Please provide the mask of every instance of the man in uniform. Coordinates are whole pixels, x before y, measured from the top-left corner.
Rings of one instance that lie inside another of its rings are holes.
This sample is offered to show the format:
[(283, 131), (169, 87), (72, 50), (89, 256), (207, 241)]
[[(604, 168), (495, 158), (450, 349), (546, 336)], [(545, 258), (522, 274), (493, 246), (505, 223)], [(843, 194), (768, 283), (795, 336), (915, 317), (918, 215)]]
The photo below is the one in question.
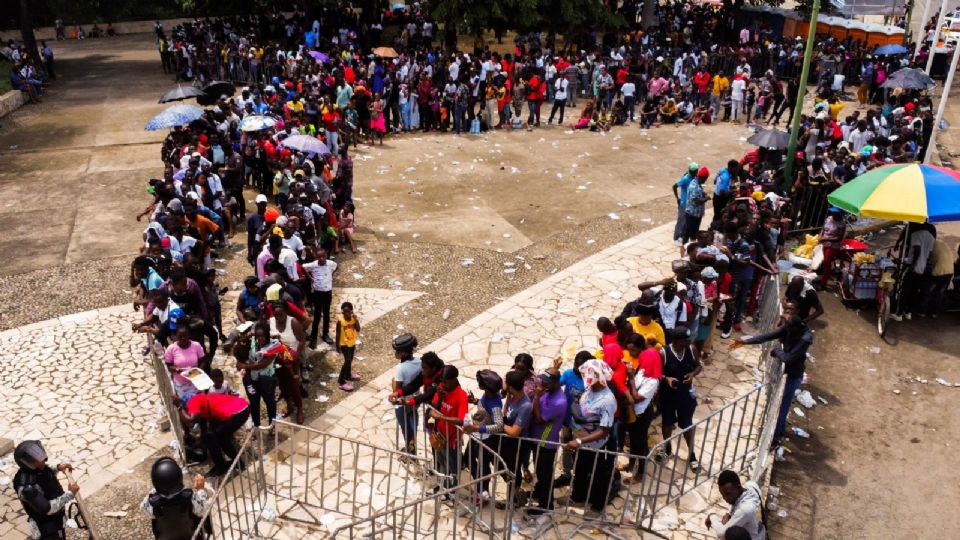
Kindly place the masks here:
[(65, 540), (65, 506), (74, 499), (80, 487), (75, 483), (70, 482), (66, 493), (56, 478), (57, 473), (73, 469), (68, 463), (59, 464), (55, 470), (47, 465), (47, 456), (40, 441), (29, 440), (21, 442), (14, 450), (14, 459), (19, 468), (14, 477), (13, 486), (28, 517), (31, 539), (40, 540)]
[[(204, 476), (197, 474), (194, 479), (193, 489), (185, 488), (183, 484), (183, 473), (181, 467), (171, 457), (161, 457), (153, 465), (151, 471), (151, 480), (154, 487), (140, 505), (141, 512), (152, 520), (151, 525), (156, 540), (190, 540), (209, 506), (210, 491), (205, 486)], [(210, 521), (206, 521), (205, 528), (209, 534)]]

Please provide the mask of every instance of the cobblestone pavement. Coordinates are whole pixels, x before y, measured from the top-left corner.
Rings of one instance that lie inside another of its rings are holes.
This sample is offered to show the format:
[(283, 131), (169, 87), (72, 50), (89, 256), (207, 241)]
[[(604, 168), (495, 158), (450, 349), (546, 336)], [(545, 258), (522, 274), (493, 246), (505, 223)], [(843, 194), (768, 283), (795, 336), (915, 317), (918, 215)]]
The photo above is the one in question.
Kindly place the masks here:
[[(76, 466), (76, 477), (84, 495), (89, 496), (135, 466), (172, 440), (172, 434), (158, 432), (159, 404), (154, 374), (139, 350), (145, 342), (130, 333), (130, 324), (142, 317), (127, 304), (44, 321), (0, 333), (0, 436), (17, 442), (27, 439), (41, 439), (54, 465), (64, 458)], [(335, 301), (349, 300), (354, 304), (362, 321), (370, 322), (418, 297), (423, 293), (385, 289), (362, 288), (337, 289)], [(11, 488), (12, 478), (16, 468), (11, 455), (5, 455), (0, 463), (0, 539), (13, 540), (26, 537), (26, 520)], [(237, 292), (225, 297), (225, 312), (234, 305)]]
[[(533, 354), (537, 368), (545, 367), (560, 351), (598, 348), (595, 318), (617, 313), (636, 292), (635, 285), (639, 281), (666, 277), (671, 261), (677, 258), (677, 249), (670, 241), (672, 224), (658, 227), (604, 250), (497, 304), (436, 341), (421, 348), (420, 352), (435, 351), (446, 361), (459, 366), (463, 387), (477, 391), (472, 375), (476, 369), (489, 367), (503, 373), (512, 365), (514, 355), (521, 352)], [(392, 406), (385, 400), (394, 372), (389, 370), (340, 402), (310, 424), (311, 428), (387, 448), (395, 448), (395, 422)], [(759, 379), (756, 351), (742, 350), (728, 353), (718, 337), (713, 360), (695, 382), (702, 400), (694, 419), (700, 419), (750, 390)], [(698, 537), (708, 533), (703, 528), (704, 510), (723, 507), (716, 492), (708, 482), (662, 512), (654, 526), (676, 538)], [(267, 525), (270, 538), (294, 538), (300, 533), (280, 524)], [(329, 527), (345, 524), (331, 515), (325, 518)], [(316, 474), (319, 483), (330, 479), (329, 474)]]

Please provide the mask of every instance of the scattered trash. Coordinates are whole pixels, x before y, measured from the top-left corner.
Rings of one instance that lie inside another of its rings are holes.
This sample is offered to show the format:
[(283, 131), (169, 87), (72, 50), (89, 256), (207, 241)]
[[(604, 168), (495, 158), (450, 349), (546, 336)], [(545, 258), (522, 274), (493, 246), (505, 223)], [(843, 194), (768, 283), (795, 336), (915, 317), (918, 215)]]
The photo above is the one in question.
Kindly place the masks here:
[(503, 236), (503, 238), (511, 238), (511, 235), (509, 233), (505, 233), (501, 236)]
[(179, 443), (177, 439), (172, 439), (174, 440), (171, 440), (169, 444), (168, 443), (169, 448), (175, 452), (178, 452), (180, 447)]
[(128, 512), (122, 511), (108, 511), (103, 513), (104, 517), (118, 518), (122, 518), (126, 516)]
[(315, 398), (315, 401), (322, 403), (329, 401), (329, 396), (321, 394)]
[(261, 518), (267, 522), (272, 523), (277, 518), (276, 513), (273, 508), (268, 506), (261, 512)]
[(473, 265), (474, 263), (474, 259), (470, 258), (463, 258), (461, 261), (461, 265), (465, 267), (468, 267)]
[(612, 298), (618, 300), (622, 298), (622, 296), (623, 296), (621, 292), (617, 290), (612, 290), (607, 294)]
[(449, 319), (451, 312), (449, 309), (445, 309), (442, 314), (442, 319), (445, 320)]
[(781, 446), (779, 447), (778, 447), (775, 453), (775, 461), (785, 461), (786, 457), (785, 458), (786, 448), (782, 446)]
[(829, 404), (828, 403), (828, 401), (824, 398), (821, 396), (817, 396), (817, 399), (822, 403), (825, 405)]
[(589, 245), (594, 244), (596, 241), (594, 239), (590, 239), (585, 242)]
[(805, 417), (805, 412), (804, 414), (803, 410), (798, 407), (794, 407), (793, 410), (794, 414), (801, 418)]
[(327, 376), (331, 379), (337, 378), (339, 375), (339, 373), (337, 372), (330, 372)]
[(797, 393), (795, 399), (803, 406), (808, 409), (812, 408), (817, 404), (810, 392), (806, 390)]
[(504, 271), (505, 274), (512, 274), (516, 272), (518, 270), (515, 268), (508, 268), (504, 269)]
[(873, 354), (880, 354), (881, 352), (881, 347), (872, 346), (868, 348), (868, 351)]
[(945, 380), (941, 378), (936, 378), (935, 381), (936, 383), (941, 385), (944, 386), (953, 386), (952, 384)]
[(810, 437), (810, 434), (806, 431), (801, 428), (798, 427), (794, 427), (792, 431), (796, 435), (801, 438), (805, 439)]
[(777, 512), (777, 516), (780, 518), (786, 518), (788, 517), (788, 513), (786, 510), (782, 509)]
[(618, 214), (614, 213), (609, 213), (608, 216), (611, 220), (619, 220), (620, 218), (620, 216)]
[(355, 272), (352, 274), (353, 279), (358, 281), (363, 279), (363, 275)]
[(898, 389), (894, 389), (893, 392), (896, 395), (900, 395), (901, 393), (902, 392)]

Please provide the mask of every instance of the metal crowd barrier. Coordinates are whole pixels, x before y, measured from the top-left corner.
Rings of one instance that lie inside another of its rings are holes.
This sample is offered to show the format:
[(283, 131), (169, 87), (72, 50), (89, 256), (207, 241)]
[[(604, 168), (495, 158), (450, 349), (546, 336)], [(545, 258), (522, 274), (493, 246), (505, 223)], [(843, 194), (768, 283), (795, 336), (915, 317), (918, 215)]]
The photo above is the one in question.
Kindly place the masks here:
[(789, 216), (792, 221), (790, 233), (794, 234), (815, 232), (820, 230), (826, 217), (829, 206), (827, 199), (827, 189), (822, 186), (805, 186), (798, 190), (791, 200)]
[(194, 532), (192, 539), (233, 540), (249, 540), (261, 538), (261, 520), (270, 520), (271, 509), (268, 504), (268, 489), (263, 458), (264, 452), (263, 437), (259, 429), (255, 428), (246, 433), (237, 455), (227, 471), (216, 484), (216, 490), (199, 526)]
[(175, 402), (175, 390), (167, 366), (163, 360), (156, 352), (155, 347), (156, 341), (152, 335), (147, 334), (147, 342), (151, 363), (157, 382), (157, 388), (161, 398), (161, 402), (169, 423), (170, 427), (176, 438), (177, 444), (177, 450), (181, 463), (187, 463), (186, 454), (186, 449), (184, 444), (185, 434), (183, 426), (180, 420), (179, 410)]

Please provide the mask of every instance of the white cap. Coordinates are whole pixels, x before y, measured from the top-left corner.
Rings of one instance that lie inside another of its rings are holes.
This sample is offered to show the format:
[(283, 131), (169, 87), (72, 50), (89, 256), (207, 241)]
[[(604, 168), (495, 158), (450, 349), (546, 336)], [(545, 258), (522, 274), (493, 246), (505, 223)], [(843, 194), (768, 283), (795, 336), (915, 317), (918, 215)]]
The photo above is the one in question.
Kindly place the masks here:
[(277, 226), (282, 227), (286, 226), (288, 222), (288, 220), (287, 216), (281, 216), (277, 218), (276, 223)]
[(267, 203), (268, 201), (266, 195), (262, 194), (258, 194), (255, 198), (255, 202), (256, 204), (263, 203)]

